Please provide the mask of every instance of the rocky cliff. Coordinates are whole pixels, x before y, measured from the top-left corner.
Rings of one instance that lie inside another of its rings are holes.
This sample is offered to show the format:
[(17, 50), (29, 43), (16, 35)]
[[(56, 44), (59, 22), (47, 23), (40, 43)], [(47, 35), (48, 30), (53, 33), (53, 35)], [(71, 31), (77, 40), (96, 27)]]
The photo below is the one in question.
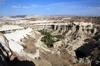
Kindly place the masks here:
[[(1, 66), (5, 66), (10, 65), (15, 66), (15, 65), (17, 66), (17, 62), (19, 64), (18, 66), (23, 64), (24, 62), (24, 65), (29, 66), (29, 65), (32, 66), (96, 66), (100, 64), (100, 44), (100, 28), (97, 24), (93, 23), (83, 22), (68, 22), (61, 24), (56, 23), (51, 25), (46, 24), (41, 27), (43, 29), (41, 30), (36, 30), (35, 27), (27, 28), (26, 28), (22, 30), (18, 30), (10, 32), (12, 33), (0, 34), (0, 61)], [(40, 25), (34, 25), (38, 27)], [(47, 27), (48, 26), (50, 27)]]

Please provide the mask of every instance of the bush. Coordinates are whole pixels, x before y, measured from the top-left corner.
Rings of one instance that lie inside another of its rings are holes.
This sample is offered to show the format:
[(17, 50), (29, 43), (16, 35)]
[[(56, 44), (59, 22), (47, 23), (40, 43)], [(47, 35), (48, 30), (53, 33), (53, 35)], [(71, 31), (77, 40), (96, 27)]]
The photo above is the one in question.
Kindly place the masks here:
[[(39, 30), (40, 33), (44, 35), (44, 37), (40, 40), (43, 42), (47, 45), (47, 47), (51, 48), (52, 47), (53, 47), (54, 42), (56, 42), (60, 40), (61, 38), (62, 40), (62, 35), (56, 35), (54, 36), (50, 34), (50, 33), (43, 30)], [(57, 40), (53, 40), (53, 38), (57, 38)]]

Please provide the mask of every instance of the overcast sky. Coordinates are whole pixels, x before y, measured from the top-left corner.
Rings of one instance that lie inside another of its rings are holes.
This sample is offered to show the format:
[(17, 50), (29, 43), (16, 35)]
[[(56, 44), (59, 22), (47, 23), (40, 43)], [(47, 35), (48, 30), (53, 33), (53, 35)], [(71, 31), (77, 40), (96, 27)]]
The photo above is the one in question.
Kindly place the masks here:
[(87, 16), (100, 16), (100, 0), (0, 0), (0, 16), (5, 16), (20, 15), (72, 15)]

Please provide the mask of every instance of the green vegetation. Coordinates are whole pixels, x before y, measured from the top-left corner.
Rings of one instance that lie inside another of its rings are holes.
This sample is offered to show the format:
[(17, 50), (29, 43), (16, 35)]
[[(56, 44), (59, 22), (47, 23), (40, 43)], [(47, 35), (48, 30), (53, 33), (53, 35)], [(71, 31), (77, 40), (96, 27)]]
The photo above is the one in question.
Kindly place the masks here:
[[(50, 32), (47, 32), (43, 30), (39, 30), (40, 33), (44, 35), (44, 37), (40, 40), (43, 42), (47, 45), (47, 47), (51, 48), (52, 46), (53, 48), (53, 44), (63, 38), (62, 35), (51, 35)], [(56, 38), (56, 40), (53, 39)]]
[(27, 47), (26, 45), (22, 45), (25, 50)]

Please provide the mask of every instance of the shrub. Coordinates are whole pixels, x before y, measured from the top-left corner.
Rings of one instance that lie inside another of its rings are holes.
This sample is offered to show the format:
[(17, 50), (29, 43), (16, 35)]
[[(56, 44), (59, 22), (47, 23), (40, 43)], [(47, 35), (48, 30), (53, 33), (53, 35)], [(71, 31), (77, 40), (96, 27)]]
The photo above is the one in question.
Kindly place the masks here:
[[(43, 30), (39, 30), (40, 33), (44, 35), (44, 37), (40, 40), (43, 42), (47, 45), (47, 47), (51, 48), (52, 47), (53, 47), (54, 42), (56, 42), (60, 40), (61, 38), (62, 40), (62, 35), (54, 35), (54, 36), (50, 34), (50, 33)], [(57, 38), (57, 40), (53, 40), (53, 38)]]

